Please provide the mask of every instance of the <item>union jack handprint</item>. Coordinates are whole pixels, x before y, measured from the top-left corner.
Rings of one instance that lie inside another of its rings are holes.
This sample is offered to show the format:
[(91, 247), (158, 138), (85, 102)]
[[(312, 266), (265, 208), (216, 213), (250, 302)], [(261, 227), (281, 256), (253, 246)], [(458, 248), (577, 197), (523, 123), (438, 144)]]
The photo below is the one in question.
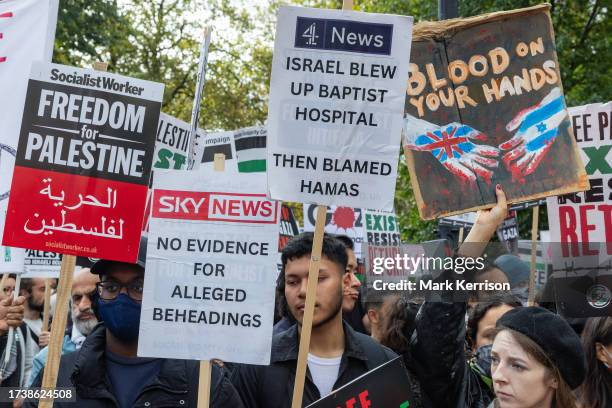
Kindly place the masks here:
[(474, 182), (480, 177), (490, 184), (493, 173), (492, 168), (496, 168), (498, 164), (497, 158), (500, 150), (492, 146), (476, 144), (472, 141), (486, 141), (487, 136), (467, 125), (454, 122), (446, 125), (440, 126), (431, 123), (414, 117), (410, 115), (406, 115), (404, 126), (406, 141), (404, 148), (419, 151), (428, 151), (449, 171), (456, 176), (467, 181)]
[(517, 131), (513, 137), (499, 146), (503, 150), (507, 150), (503, 157), (504, 163), (515, 179), (521, 178), (534, 172), (545, 155), (551, 147), (557, 136), (560, 125), (567, 116), (565, 106), (564, 97), (559, 87), (554, 87), (543, 99), (540, 103), (520, 111), (506, 126), (507, 131)]

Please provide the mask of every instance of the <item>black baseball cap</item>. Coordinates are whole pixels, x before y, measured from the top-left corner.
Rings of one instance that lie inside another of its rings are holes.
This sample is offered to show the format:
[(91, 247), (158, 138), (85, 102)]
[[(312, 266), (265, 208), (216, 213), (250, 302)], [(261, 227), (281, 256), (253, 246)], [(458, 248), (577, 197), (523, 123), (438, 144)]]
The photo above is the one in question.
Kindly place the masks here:
[[(100, 275), (104, 273), (111, 265), (124, 263), (126, 262), (113, 261), (104, 259), (100, 259), (94, 263), (91, 268), (91, 273)], [(139, 249), (136, 265), (140, 266), (141, 268), (145, 269), (148, 239), (146, 235), (142, 235), (140, 240)]]

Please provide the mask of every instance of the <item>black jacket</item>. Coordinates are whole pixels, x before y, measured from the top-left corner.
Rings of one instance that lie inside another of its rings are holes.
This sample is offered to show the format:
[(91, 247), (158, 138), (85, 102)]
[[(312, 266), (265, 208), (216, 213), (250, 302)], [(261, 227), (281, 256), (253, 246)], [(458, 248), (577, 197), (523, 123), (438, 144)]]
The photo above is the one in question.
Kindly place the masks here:
[[(246, 408), (286, 408), (291, 406), (299, 346), (299, 333), (296, 324), (289, 329), (273, 337), (270, 366), (239, 365), (232, 376), (232, 380)], [(348, 324), (344, 323), (345, 347), (341, 360), (338, 377), (332, 389), (336, 389), (367, 372), (398, 356), (389, 349), (377, 343), (368, 336), (354, 331)], [(308, 369), (307, 370), (302, 405), (305, 406), (319, 400), (321, 397)]]
[[(106, 331), (103, 324), (99, 324), (87, 338), (80, 350), (62, 356), (57, 381), (57, 387), (76, 387), (76, 403), (55, 401), (54, 408), (103, 408), (118, 407), (117, 403), (111, 391), (111, 386), (105, 368), (105, 359)], [(199, 376), (199, 365), (197, 361), (165, 359), (161, 366), (160, 372), (140, 393), (136, 399), (134, 407), (160, 408), (165, 407), (197, 407), (197, 395)], [(222, 369), (213, 364), (211, 383), (211, 408), (242, 408), (240, 398)], [(37, 401), (27, 401), (23, 406), (30, 408), (39, 406)], [(43, 372), (34, 380), (33, 387), (40, 387)]]

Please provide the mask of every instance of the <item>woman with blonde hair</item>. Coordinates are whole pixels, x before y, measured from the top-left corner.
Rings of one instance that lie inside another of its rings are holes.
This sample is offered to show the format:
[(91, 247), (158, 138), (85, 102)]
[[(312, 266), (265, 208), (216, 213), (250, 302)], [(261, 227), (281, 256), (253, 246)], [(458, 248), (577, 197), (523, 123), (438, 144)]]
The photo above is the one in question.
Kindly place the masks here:
[(490, 407), (507, 408), (576, 408), (576, 400), (571, 391), (579, 386), (585, 378), (586, 363), (579, 337), (563, 318), (545, 309), (538, 307), (519, 307), (507, 312), (497, 321), (496, 331), (491, 353), (492, 359), (491, 369), (494, 391), (497, 398)]

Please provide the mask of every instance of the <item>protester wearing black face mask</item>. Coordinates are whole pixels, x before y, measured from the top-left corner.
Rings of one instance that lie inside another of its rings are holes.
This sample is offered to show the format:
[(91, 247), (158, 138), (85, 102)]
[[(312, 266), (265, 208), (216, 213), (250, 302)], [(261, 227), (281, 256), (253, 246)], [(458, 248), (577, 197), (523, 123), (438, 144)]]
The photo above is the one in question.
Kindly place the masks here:
[[(195, 361), (137, 357), (137, 351), (145, 266), (147, 239), (142, 238), (138, 261), (134, 264), (103, 260), (96, 262), (91, 269), (92, 273), (100, 274), (100, 281), (97, 285), (96, 300), (98, 318), (102, 322), (96, 326), (78, 351), (62, 356), (58, 376), (57, 387), (76, 387), (76, 402), (55, 402), (54, 407), (112, 407), (129, 408), (137, 406), (177, 406), (196, 407), (199, 376), (199, 363)], [(211, 384), (211, 407), (224, 408), (242, 407), (242, 403), (222, 368), (213, 365)], [(39, 388), (42, 381), (42, 372), (31, 386)], [(27, 401), (26, 407), (37, 407), (37, 401)]]

